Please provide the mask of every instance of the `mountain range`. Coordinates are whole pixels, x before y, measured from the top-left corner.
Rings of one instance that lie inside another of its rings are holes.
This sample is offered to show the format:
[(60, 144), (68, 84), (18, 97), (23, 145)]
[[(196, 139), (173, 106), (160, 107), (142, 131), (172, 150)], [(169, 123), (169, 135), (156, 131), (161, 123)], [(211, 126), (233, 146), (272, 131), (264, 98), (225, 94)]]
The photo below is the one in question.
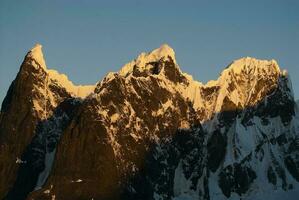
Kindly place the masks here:
[(204, 84), (193, 79), (191, 75), (182, 72), (176, 61), (174, 50), (166, 44), (148, 53), (142, 53), (135, 59), (121, 68), (119, 72), (111, 72), (94, 85), (76, 86), (65, 75), (46, 67), (41, 45), (38, 44), (27, 53), (15, 79), (11, 84), (1, 107), (0, 122), (0, 199), (11, 200), (69, 200), (82, 199), (105, 200), (163, 200), (238, 199), (296, 199), (299, 194), (299, 122), (298, 107), (294, 98), (291, 81), (287, 71), (280, 69), (275, 60), (259, 60), (248, 56), (234, 61), (225, 68), (217, 79)]

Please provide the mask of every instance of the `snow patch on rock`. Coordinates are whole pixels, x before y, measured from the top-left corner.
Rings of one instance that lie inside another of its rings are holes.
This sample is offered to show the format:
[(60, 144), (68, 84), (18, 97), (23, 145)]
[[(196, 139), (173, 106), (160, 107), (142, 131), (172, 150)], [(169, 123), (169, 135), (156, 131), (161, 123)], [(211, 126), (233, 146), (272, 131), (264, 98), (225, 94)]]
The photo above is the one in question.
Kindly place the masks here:
[(34, 190), (37, 190), (42, 188), (42, 187), (45, 183), (49, 175), (52, 168), (53, 163), (54, 161), (56, 149), (55, 149), (51, 152), (47, 152), (45, 156), (45, 167), (43, 171), (39, 174), (36, 186)]

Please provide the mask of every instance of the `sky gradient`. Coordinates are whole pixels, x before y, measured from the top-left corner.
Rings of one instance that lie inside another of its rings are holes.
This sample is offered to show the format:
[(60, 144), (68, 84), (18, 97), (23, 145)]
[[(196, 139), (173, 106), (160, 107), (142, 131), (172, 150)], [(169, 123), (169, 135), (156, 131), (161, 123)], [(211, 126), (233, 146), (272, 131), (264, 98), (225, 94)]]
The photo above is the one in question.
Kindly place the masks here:
[(238, 58), (248, 56), (263, 59), (276, 59), (281, 68), (288, 70), (292, 81), (296, 99), (299, 98), (299, 32), (299, 0), (259, 0), (243, 1), (237, 0), (215, 1), (194, 1), (160, 0), (142, 1), (138, 0), (124, 1), (108, 1), (90, 0), (86, 1), (72, 0), (28, 0), (24, 1), (10, 0), (0, 0), (0, 103), (2, 102), (10, 84), (16, 76), (22, 61), (27, 51), (37, 43), (42, 44), (47, 66), (67, 75), (74, 84), (93, 84), (100, 80), (110, 71), (117, 71), (126, 63), (133, 59), (143, 51), (149, 51), (160, 46), (165, 43), (169, 44), (175, 51), (177, 61), (183, 71), (192, 75), (195, 79), (205, 83), (209, 80), (217, 78), (222, 70), (230, 63)]

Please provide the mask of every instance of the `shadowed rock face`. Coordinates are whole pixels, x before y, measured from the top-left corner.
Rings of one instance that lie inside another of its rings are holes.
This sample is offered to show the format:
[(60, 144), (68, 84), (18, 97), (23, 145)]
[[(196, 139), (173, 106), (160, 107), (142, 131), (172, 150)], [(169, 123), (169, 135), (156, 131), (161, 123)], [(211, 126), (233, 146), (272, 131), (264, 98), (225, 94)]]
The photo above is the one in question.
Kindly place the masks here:
[(81, 101), (77, 99), (72, 99), (70, 98), (60, 103), (54, 111), (52, 116), (45, 120), (39, 121), (34, 131), (35, 133), (31, 143), (26, 148), (20, 158), (22, 160), (19, 167), (17, 177), (12, 188), (8, 194), (6, 198), (9, 199), (25, 199), (29, 192), (33, 191), (36, 187), (41, 187), (44, 182), (39, 175), (42, 174), (48, 175), (45, 170), (48, 168), (47, 163), (45, 163), (45, 160), (49, 160), (49, 155), (55, 154), (55, 150), (58, 142), (62, 133), (66, 128), (74, 115), (77, 111), (77, 107), (81, 104)]
[[(165, 45), (148, 54), (144, 53), (126, 65), (117, 73), (110, 73), (94, 87), (94, 92), (84, 99), (77, 98), (69, 89), (58, 81), (54, 81), (47, 71), (40, 52), (36, 55), (28, 54), (15, 81), (13, 82), (3, 103), (0, 118), (0, 141), (1, 146), (0, 172), (5, 178), (0, 180), (1, 185), (0, 198), (11, 199), (126, 199), (170, 199), (184, 197), (192, 199), (225, 199), (237, 194), (240, 198), (261, 192), (255, 188), (265, 188), (272, 192), (276, 187), (286, 191), (298, 186), (299, 176), (299, 156), (298, 117), (288, 77), (286, 73), (280, 71), (275, 61), (262, 61), (251, 58), (244, 58), (234, 62), (224, 70), (218, 80), (204, 85), (195, 81), (188, 75), (182, 73), (175, 61), (174, 52), (169, 46)], [(20, 164), (15, 162), (16, 157), (20, 158)]]
[[(12, 83), (10, 87), (7, 95), (4, 100), (1, 108), (0, 121), (0, 174), (1, 178), (0, 183), (0, 198), (2, 198), (9, 188), (11, 188), (15, 180), (19, 166), (16, 162), (17, 158), (21, 158), (24, 151), (27, 146), (31, 142), (35, 132), (36, 127), (39, 121), (44, 119), (46, 116), (50, 116), (55, 108), (55, 106), (67, 98), (72, 97), (65, 90), (64, 88), (61, 88), (54, 83), (48, 81), (48, 75), (31, 56), (27, 55), (22, 64), (19, 72), (16, 78)], [(49, 93), (52, 93), (55, 98), (52, 102), (44, 92), (45, 87)], [(43, 107), (43, 109), (36, 109), (36, 105)]]

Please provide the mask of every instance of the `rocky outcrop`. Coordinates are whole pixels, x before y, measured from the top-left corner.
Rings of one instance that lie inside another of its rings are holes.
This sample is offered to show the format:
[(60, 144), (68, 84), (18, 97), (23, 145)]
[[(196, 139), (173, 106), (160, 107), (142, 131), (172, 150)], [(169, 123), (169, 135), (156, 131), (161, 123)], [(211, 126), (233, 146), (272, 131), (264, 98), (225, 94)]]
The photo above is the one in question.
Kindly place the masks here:
[[(299, 128), (298, 113), (295, 103), (289, 78), (286, 72), (280, 70), (276, 62), (245, 58), (235, 61), (225, 69), (217, 80), (203, 84), (194, 80), (191, 76), (182, 72), (177, 64), (174, 52), (167, 44), (149, 53), (143, 53), (116, 73), (110, 73), (94, 86), (74, 86), (65, 76), (46, 69), (39, 46), (33, 49), (27, 56), (16, 79), (12, 85), (2, 106), (0, 126), (6, 128), (0, 134), (2, 148), (11, 148), (1, 151), (0, 155), (5, 158), (0, 165), (1, 174), (13, 169), (9, 177), (1, 182), (5, 187), (6, 199), (42, 199), (177, 199), (181, 198), (204, 199), (248, 198), (253, 195), (276, 190), (288, 191), (298, 188), (298, 140)], [(21, 118), (23, 111), (17, 115), (15, 105), (24, 108), (23, 102), (32, 113), (32, 118), (22, 116), (23, 125), (8, 124), (14, 117)], [(28, 67), (28, 89), (17, 90), (19, 83), (24, 66)], [(13, 138), (10, 133), (13, 129), (20, 126), (16, 131), (18, 135), (29, 126), (19, 151), (14, 150), (23, 137)], [(15, 100), (18, 92), (23, 92), (27, 99), (21, 101)], [(19, 166), (7, 158), (17, 157), (21, 158)]]
[[(4, 100), (1, 108), (0, 121), (0, 176), (2, 177), (0, 181), (0, 198), (3, 198), (10, 188), (11, 189), (15, 181), (20, 165), (24, 164), (28, 161), (22, 159), (23, 154), (27, 146), (31, 143), (33, 138), (35, 135), (38, 123), (52, 116), (54, 111), (60, 103), (67, 99), (72, 98), (76, 95), (62, 84), (66, 82), (62, 74), (62, 83), (57, 80), (59, 74), (51, 70), (47, 70), (40, 45), (36, 45), (26, 56), (20, 68), (20, 70), (16, 78), (12, 83), (10, 87), (7, 95)], [(54, 72), (56, 76), (52, 76)]]
[[(46, 116), (51, 114), (56, 105), (64, 99), (70, 97), (70, 95), (62, 89), (53, 84), (49, 87), (48, 76), (44, 69), (44, 65), (43, 56), (41, 50), (41, 46), (37, 46), (28, 53), (23, 62), (16, 78), (12, 83), (9, 89), (8, 93), (3, 102), (1, 110), (0, 125), (0, 171), (1, 175), (0, 186), (0, 198), (3, 198), (3, 196), (12, 185), (14, 183), (19, 165), (16, 160), (21, 158), (25, 148), (31, 141), (33, 137), (37, 122), (45, 118)], [(46, 92), (53, 93), (55, 97), (53, 102), (46, 96)], [(49, 88), (47, 91), (43, 88)]]

